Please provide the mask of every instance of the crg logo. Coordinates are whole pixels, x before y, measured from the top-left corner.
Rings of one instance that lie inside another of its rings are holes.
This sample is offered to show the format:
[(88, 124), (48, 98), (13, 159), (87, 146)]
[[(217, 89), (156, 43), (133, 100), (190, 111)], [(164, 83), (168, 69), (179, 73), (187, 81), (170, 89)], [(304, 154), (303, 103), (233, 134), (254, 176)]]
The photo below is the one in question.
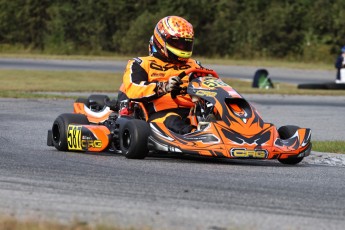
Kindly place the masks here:
[(156, 64), (158, 63), (152, 62), (151, 61), (150, 66), (153, 70), (154, 69), (161, 71), (166, 71), (170, 69), (179, 70), (185, 70), (191, 68), (191, 66), (189, 65), (181, 65), (167, 64), (163, 66)]
[(268, 155), (267, 150), (248, 150), (244, 148), (232, 148), (230, 152), (232, 157), (245, 158), (256, 158), (263, 159), (267, 158)]

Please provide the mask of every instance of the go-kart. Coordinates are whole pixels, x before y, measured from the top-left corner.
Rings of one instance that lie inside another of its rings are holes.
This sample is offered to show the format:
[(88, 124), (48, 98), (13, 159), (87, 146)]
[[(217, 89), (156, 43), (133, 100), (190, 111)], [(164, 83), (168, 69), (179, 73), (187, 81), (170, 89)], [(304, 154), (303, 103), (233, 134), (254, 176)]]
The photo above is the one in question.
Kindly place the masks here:
[(254, 107), (247, 101), (234, 89), (220, 79), (215, 71), (204, 69), (189, 69), (182, 72), (178, 77), (182, 78), (189, 76), (188, 86), (172, 92), (171, 96), (178, 105), (185, 108), (190, 108), (189, 119), (196, 130), (186, 134), (178, 134), (168, 129), (163, 122), (148, 122), (148, 115), (143, 103), (132, 100), (126, 100), (119, 102), (111, 99), (105, 95), (91, 95), (88, 99), (78, 98), (74, 104), (74, 113), (67, 113), (59, 115), (54, 122), (51, 130), (48, 130), (47, 144), (61, 151), (113, 152), (122, 154), (131, 159), (143, 159), (151, 152), (183, 154), (222, 158), (257, 159), (275, 159), (284, 164), (297, 164), (311, 153), (311, 129), (289, 125), (280, 127), (278, 130), (273, 124), (264, 122)]

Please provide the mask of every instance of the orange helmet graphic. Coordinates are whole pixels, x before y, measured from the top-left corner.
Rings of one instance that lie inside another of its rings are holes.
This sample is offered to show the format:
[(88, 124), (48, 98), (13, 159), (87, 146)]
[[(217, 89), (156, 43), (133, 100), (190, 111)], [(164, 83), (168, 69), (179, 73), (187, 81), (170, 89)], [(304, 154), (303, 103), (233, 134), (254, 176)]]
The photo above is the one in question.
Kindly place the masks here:
[(185, 62), (191, 57), (193, 48), (194, 36), (193, 26), (186, 20), (180, 17), (176, 16), (167, 16), (159, 21), (156, 26), (154, 30), (153, 40), (153, 44), (157, 52), (167, 59), (172, 62)]

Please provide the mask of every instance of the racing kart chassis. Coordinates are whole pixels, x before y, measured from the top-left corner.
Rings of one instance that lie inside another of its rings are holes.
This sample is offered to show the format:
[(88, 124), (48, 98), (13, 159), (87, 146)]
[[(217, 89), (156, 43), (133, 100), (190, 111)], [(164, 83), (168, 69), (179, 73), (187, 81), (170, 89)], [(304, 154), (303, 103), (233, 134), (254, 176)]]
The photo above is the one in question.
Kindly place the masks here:
[[(59, 115), (53, 123), (52, 129), (48, 131), (47, 144), (61, 151), (82, 151), (99, 152), (108, 151), (122, 154), (131, 159), (142, 159), (148, 156), (149, 151), (164, 153), (172, 153), (224, 158), (255, 159), (276, 159), (284, 164), (297, 164), (311, 153), (311, 129), (289, 125), (280, 127), (278, 130), (273, 124), (264, 122), (254, 107), (231, 87), (219, 79), (216, 72), (203, 69), (190, 69), (179, 74), (181, 79), (186, 76), (190, 77), (188, 86), (171, 93), (172, 97), (179, 106), (190, 108), (189, 118), (192, 125), (196, 127), (195, 131), (181, 135), (170, 130), (161, 122), (148, 122), (148, 115), (142, 103), (129, 100), (120, 102), (112, 101), (105, 95), (92, 95), (87, 99), (78, 99), (74, 104), (74, 113), (67, 113)], [(189, 94), (190, 101), (181, 100), (181, 94)], [(194, 76), (194, 73), (204, 74), (202, 76)]]

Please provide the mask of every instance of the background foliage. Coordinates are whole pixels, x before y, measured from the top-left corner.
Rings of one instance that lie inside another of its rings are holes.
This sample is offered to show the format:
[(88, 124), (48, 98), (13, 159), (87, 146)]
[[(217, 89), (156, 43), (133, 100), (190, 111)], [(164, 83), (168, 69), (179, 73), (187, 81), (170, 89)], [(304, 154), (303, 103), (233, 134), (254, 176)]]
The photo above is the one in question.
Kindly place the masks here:
[(167, 15), (176, 15), (184, 17), (193, 24), (196, 35), (194, 54), (199, 56), (253, 59), (264, 58), (276, 58), (307, 61), (318, 61), (333, 62), (336, 54), (345, 43), (345, 1), (337, 0), (194, 0), (87, 0), (0, 0), (0, 51), (16, 50), (54, 54), (101, 54), (110, 53), (140, 56), (147, 54), (148, 41), (158, 20)]

